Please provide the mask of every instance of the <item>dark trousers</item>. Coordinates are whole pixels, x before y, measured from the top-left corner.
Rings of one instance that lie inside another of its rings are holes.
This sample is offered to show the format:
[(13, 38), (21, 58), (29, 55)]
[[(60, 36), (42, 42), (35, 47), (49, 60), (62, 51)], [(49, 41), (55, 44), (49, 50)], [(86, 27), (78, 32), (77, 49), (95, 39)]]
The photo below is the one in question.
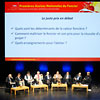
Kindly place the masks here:
[(87, 84), (89, 89), (91, 89), (91, 82), (87, 81), (88, 80), (84, 80), (83, 79), (82, 84)]

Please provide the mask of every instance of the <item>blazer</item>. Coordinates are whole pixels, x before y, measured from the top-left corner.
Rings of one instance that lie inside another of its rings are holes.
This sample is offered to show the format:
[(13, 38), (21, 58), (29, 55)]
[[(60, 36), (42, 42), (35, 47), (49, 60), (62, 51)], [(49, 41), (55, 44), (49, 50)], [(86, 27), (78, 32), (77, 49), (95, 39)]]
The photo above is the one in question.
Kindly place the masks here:
[(14, 82), (14, 79), (12, 78), (7, 77), (6, 79), (6, 83)]
[[(70, 74), (68, 79), (71, 80), (71, 76)], [(65, 81), (67, 76), (67, 75), (65, 75), (64, 78)]]
[(87, 75), (84, 77), (86, 82), (89, 83), (91, 83), (92, 80), (91, 75), (87, 76)]
[[(82, 80), (82, 76), (80, 76), (78, 80), (75, 80), (81, 82)], [(76, 75), (75, 78), (78, 78), (78, 75)]]
[[(50, 76), (49, 74), (49, 80), (53, 79), (52, 78), (51, 74)], [(46, 74), (45, 76), (45, 80), (48, 80), (48, 78)]]
[(15, 80), (17, 82), (22, 81), (22, 78), (20, 78), (16, 77)]

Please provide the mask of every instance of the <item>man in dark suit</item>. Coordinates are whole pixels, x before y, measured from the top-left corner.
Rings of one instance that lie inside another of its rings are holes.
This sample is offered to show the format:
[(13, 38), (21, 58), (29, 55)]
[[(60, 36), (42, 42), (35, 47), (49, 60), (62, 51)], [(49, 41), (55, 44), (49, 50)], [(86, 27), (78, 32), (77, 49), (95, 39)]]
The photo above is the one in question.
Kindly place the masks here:
[(64, 77), (64, 82), (69, 86), (67, 87), (71, 86), (71, 74), (70, 76), (69, 72), (66, 72), (65, 76)]
[(44, 78), (45, 83), (49, 86), (49, 89), (51, 87), (52, 77), (49, 73), (50, 72), (47, 72)]
[(19, 72), (16, 78), (15, 77), (16, 86), (24, 86), (25, 85), (24, 81), (25, 80), (21, 78), (21, 74)]
[(73, 82), (74, 84), (81, 83), (82, 83), (82, 79), (81, 72), (80, 72), (74, 77)]
[(87, 72), (87, 74), (84, 78), (82, 82), (83, 84), (87, 84), (89, 89), (87, 90), (91, 91), (91, 83), (92, 79), (90, 73), (91, 72)]
[(6, 79), (6, 87), (8, 88), (15, 87), (15, 83), (13, 78), (12, 75), (13, 74), (9, 74), (7, 78)]

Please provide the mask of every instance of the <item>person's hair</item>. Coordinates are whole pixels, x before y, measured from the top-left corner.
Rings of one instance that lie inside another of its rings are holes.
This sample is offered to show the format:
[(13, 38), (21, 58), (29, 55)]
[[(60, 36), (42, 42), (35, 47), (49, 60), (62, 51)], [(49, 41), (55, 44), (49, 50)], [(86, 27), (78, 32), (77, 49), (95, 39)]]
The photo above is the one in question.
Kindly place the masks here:
[(41, 71), (36, 71), (39, 72)]
[(27, 74), (30, 74), (30, 71), (27, 71)]
[(87, 74), (90, 74), (90, 72), (87, 72)]
[(8, 74), (9, 77), (11, 75), (12, 77), (12, 74)]
[(21, 73), (19, 73), (16, 75), (21, 75)]

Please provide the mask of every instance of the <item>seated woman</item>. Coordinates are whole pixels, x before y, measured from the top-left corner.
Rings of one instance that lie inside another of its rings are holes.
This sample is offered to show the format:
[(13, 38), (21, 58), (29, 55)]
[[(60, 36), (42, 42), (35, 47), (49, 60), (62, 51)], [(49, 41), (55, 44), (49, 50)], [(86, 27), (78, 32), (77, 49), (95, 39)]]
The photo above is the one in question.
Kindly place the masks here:
[(80, 72), (74, 77), (73, 82), (75, 84), (82, 83), (82, 79), (81, 72)]
[(51, 87), (52, 77), (49, 73), (50, 72), (47, 72), (44, 78), (45, 84), (46, 84), (50, 87), (49, 88)]
[(6, 79), (6, 87), (8, 88), (15, 87), (16, 86), (14, 80), (12, 76), (12, 74), (9, 74), (7, 78)]
[(65, 76), (64, 77), (64, 82), (69, 86), (71, 86), (71, 74), (70, 76), (69, 72), (66, 72)]
[(61, 77), (61, 73), (60, 75), (58, 70), (55, 75), (54, 73), (53, 79), (55, 80), (53, 81), (56, 85), (56, 83), (61, 83), (62, 75)]
[(87, 72), (87, 74), (84, 78), (82, 82), (83, 84), (87, 84), (89, 89), (87, 90), (91, 91), (91, 83), (92, 79), (90, 73), (91, 72)]
[(19, 72), (16, 78), (15, 77), (16, 86), (25, 86), (24, 79), (21, 78), (21, 74)]
[(34, 81), (34, 80), (31, 75), (29, 71), (28, 71), (26, 75), (24, 76), (25, 84), (25, 85), (30, 87), (33, 83)]
[(34, 79), (36, 84), (43, 84), (43, 74), (40, 74), (40, 72), (38, 70), (36, 75), (35, 73)]

